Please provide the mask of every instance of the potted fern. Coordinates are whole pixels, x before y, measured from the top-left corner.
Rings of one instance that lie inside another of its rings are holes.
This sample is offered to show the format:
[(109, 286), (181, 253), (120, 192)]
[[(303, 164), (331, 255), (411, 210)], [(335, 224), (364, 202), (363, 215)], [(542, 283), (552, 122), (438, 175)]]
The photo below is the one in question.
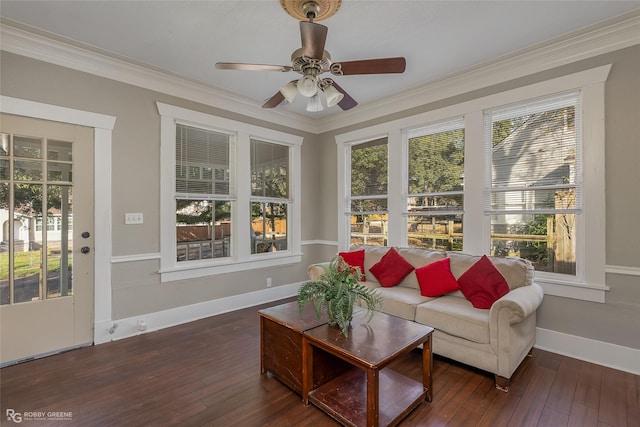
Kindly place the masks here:
[(353, 312), (356, 301), (360, 299), (366, 307), (368, 318), (372, 317), (375, 310), (380, 308), (383, 299), (376, 290), (367, 287), (361, 283), (361, 272), (356, 268), (350, 266), (338, 255), (328, 265), (324, 266), (325, 271), (318, 279), (306, 282), (300, 287), (297, 297), (298, 307), (301, 316), (304, 306), (310, 302), (314, 305), (315, 314), (319, 320), (324, 312), (330, 324), (336, 324), (345, 336), (348, 336), (348, 328), (353, 317)]

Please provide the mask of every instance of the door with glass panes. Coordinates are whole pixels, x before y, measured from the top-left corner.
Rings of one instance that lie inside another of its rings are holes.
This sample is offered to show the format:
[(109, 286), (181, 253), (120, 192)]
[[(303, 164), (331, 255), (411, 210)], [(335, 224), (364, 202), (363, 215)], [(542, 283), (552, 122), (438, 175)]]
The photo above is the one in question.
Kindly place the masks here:
[(3, 114), (0, 118), (0, 219), (2, 226), (0, 249), (0, 364), (4, 365), (92, 343), (93, 337), (93, 128)]

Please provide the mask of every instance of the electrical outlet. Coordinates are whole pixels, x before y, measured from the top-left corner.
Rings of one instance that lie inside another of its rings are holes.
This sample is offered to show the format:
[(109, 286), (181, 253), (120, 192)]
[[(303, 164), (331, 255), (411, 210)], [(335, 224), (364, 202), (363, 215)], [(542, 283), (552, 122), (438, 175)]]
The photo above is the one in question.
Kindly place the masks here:
[(266, 285), (267, 287), (271, 287), (272, 283), (272, 280), (269, 276), (266, 280)]
[(125, 224), (142, 224), (143, 222), (143, 213), (125, 213)]

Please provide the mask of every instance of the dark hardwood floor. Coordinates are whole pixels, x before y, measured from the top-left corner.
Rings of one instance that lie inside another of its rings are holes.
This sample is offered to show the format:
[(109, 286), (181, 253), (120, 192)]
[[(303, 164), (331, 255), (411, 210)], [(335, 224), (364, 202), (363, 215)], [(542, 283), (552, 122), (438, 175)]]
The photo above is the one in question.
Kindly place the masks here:
[[(23, 421), (21, 425), (94, 426), (318, 426), (338, 425), (314, 406), (303, 407), (299, 396), (268, 374), (261, 376), (259, 366), (259, 326), (257, 310), (262, 306), (237, 311), (123, 340), (68, 352), (4, 368), (0, 372), (1, 426), (15, 425), (7, 416), (7, 408), (22, 414), (29, 412), (71, 412), (69, 421)], [(434, 402), (424, 402), (399, 425), (408, 426), (640, 426), (640, 376), (630, 374), (536, 349), (512, 377), (510, 393), (504, 393), (495, 389), (492, 375), (437, 357), (434, 361)], [(421, 380), (420, 354), (418, 349), (393, 365), (394, 369)]]

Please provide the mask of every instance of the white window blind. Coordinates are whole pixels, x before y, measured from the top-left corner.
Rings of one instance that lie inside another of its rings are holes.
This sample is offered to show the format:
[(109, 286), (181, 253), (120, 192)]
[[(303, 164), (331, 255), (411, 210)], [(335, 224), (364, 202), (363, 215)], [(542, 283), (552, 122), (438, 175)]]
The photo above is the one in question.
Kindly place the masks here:
[(581, 158), (581, 111), (578, 91), (528, 101), (487, 111), (485, 115), (485, 157), (489, 174), (485, 195), (485, 214), (518, 213), (549, 214), (558, 213), (579, 213), (582, 207), (581, 186), (582, 181)]
[(408, 160), (407, 177), (407, 213), (412, 215), (429, 214), (461, 214), (463, 209), (464, 147), (464, 121), (461, 117), (454, 120), (450, 120), (411, 130), (406, 132)]
[(185, 196), (192, 194), (202, 198), (205, 194), (215, 198), (222, 198), (219, 196), (229, 196), (233, 194), (231, 186), (229, 170), (232, 166), (230, 160), (230, 144), (232, 139), (231, 135), (210, 130), (181, 124), (176, 124), (176, 193)]
[(365, 142), (351, 145), (350, 150), (350, 194), (347, 213), (356, 212), (360, 214), (379, 213), (387, 213), (388, 165), (388, 141), (385, 137)]
[(269, 198), (286, 199), (289, 197), (289, 147), (285, 145), (251, 139), (251, 170), (252, 196)]

